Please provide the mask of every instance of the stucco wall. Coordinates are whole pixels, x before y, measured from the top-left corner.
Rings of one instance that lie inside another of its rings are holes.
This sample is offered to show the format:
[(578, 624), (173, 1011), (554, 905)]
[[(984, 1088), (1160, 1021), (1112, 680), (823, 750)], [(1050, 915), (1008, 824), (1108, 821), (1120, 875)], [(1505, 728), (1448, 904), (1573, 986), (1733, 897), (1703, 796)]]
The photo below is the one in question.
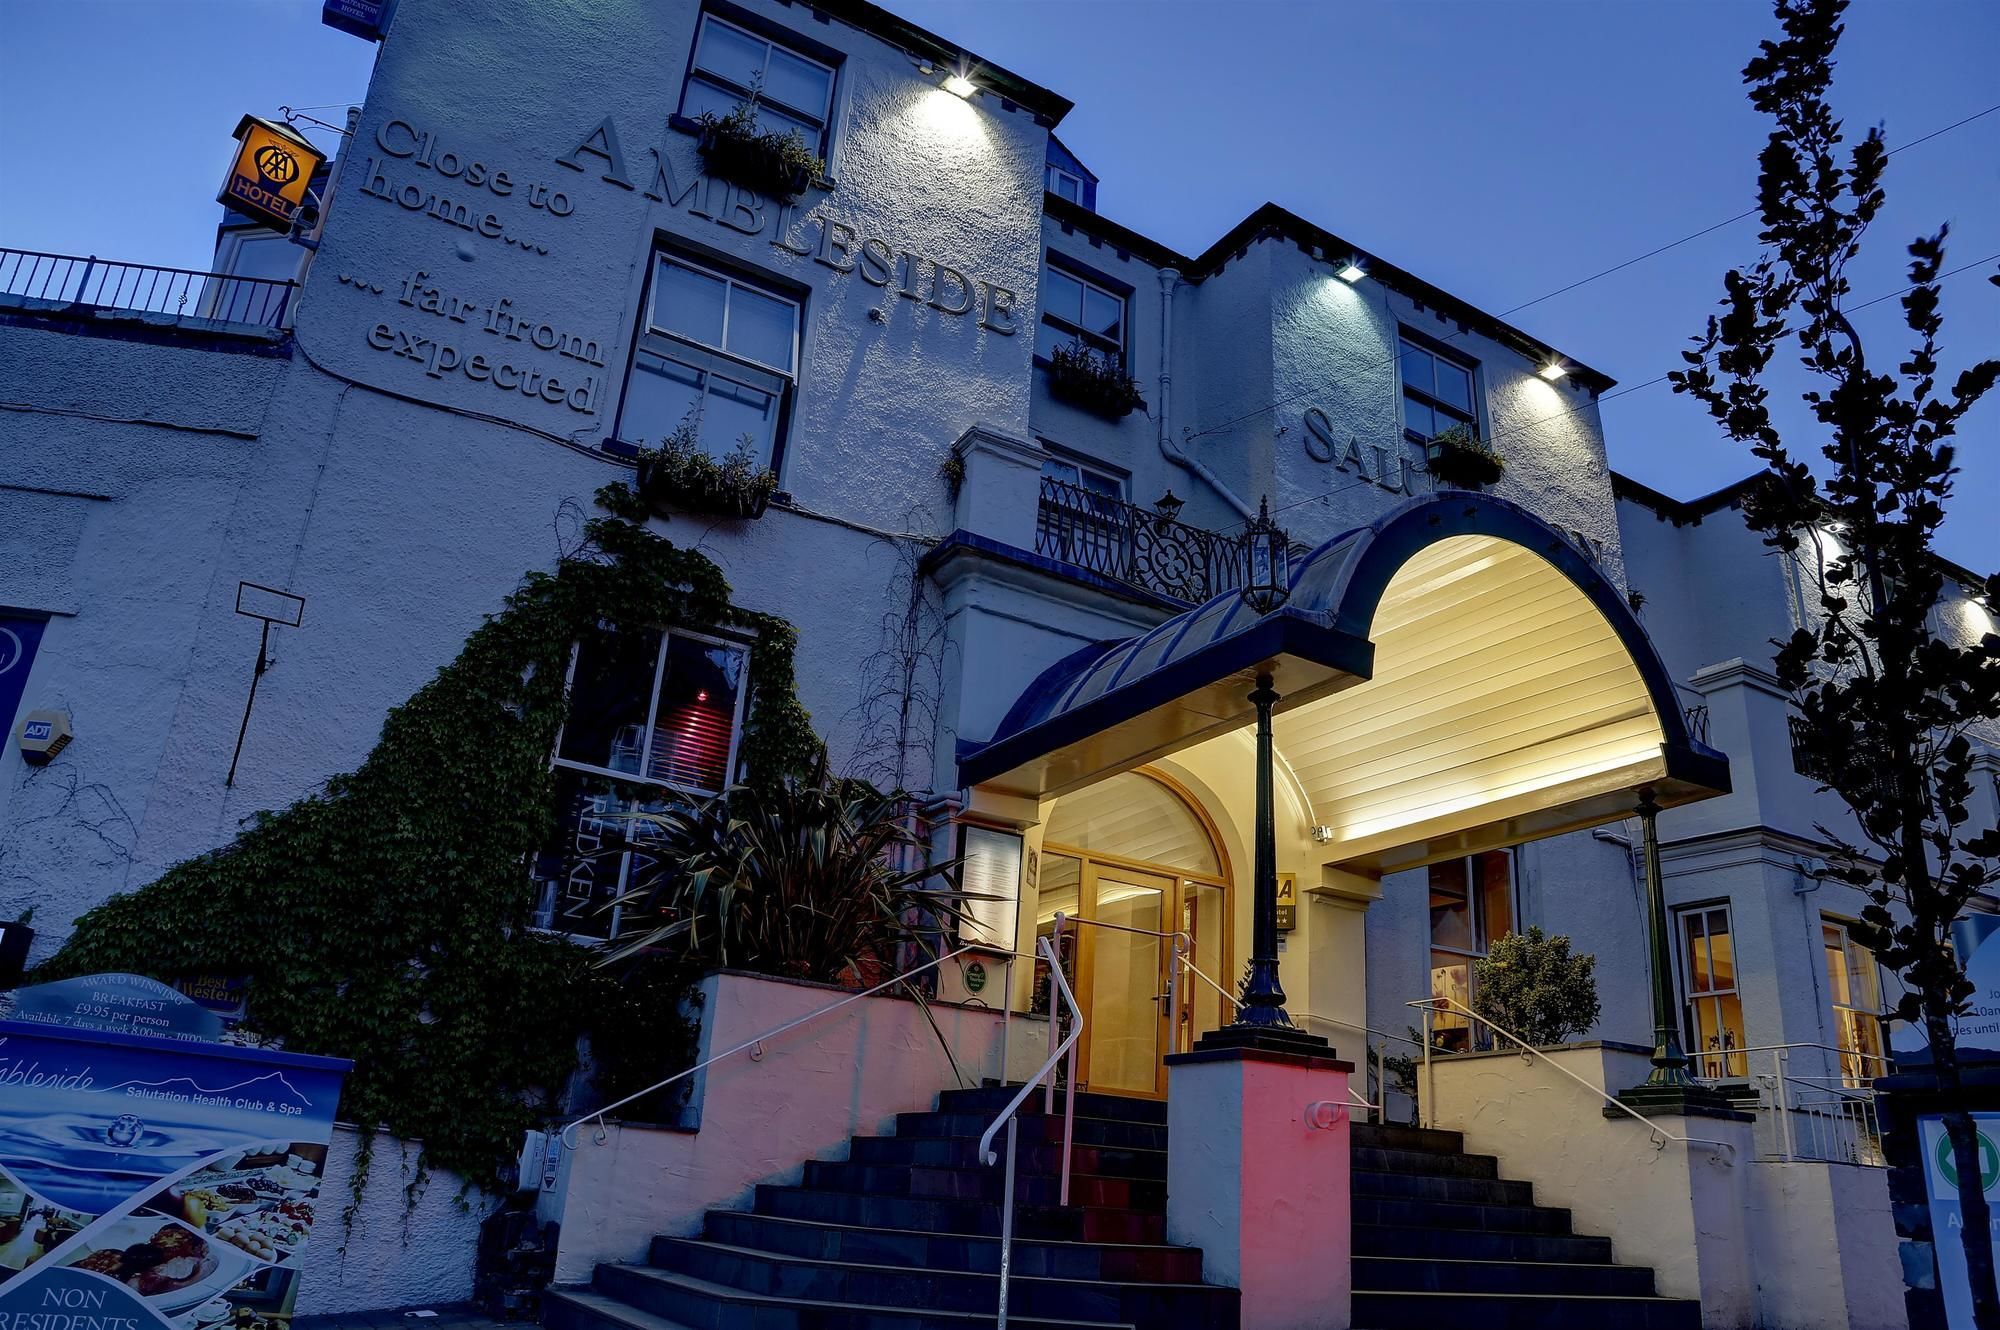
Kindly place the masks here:
[[(739, 1053), (698, 1074), (689, 1104), (702, 1125), (692, 1132), (610, 1123), (599, 1140), (594, 1125), (577, 1128), (561, 1161), (556, 1196), (543, 1198), (544, 1215), (563, 1224), (554, 1279), (560, 1284), (587, 1280), (597, 1262), (637, 1260), (655, 1233), (694, 1234), (709, 1208), (744, 1206), (758, 1182), (797, 1182), (805, 1160), (843, 1158), (851, 1135), (885, 1133), (897, 1113), (931, 1110), (939, 1091), (960, 1083), (974, 1085), (999, 1071), (1001, 1016), (989, 1010), (933, 1004), (936, 1033), (920, 1008), (905, 999), (865, 998), (761, 1043), (761, 1054)], [(702, 1061), (840, 1001), (844, 994), (828, 987), (726, 973), (703, 980)]]
[(460, 1302), (472, 1297), (479, 1224), (493, 1208), (493, 1197), (467, 1188), (458, 1174), (431, 1173), (412, 1194), (419, 1177), (419, 1145), (376, 1132), (365, 1185), (359, 1197), (352, 1228), (343, 1227), (341, 1213), (355, 1199), (352, 1182), (363, 1137), (358, 1128), (340, 1123), (332, 1138), (321, 1193), (321, 1216), (314, 1233), (296, 1305), (298, 1315), (322, 1315)]

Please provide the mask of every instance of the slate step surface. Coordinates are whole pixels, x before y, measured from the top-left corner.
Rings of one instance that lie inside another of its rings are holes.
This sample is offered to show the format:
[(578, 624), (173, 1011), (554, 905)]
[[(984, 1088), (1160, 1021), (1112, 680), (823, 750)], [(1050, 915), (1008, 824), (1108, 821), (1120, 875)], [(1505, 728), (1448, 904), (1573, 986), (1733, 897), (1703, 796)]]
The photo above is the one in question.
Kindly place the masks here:
[(1656, 1292), (1654, 1272), (1649, 1268), (1596, 1263), (1418, 1258), (1356, 1255), (1353, 1260), (1355, 1286), (1372, 1291), (1505, 1293), (1576, 1293), (1609, 1296), (1652, 1297)]
[[(1151, 1100), (1091, 1091), (1079, 1091), (1074, 1095), (1076, 1116), (1165, 1126), (1167, 1122), (1167, 1104), (1165, 1100)], [(938, 1109), (945, 1112), (983, 1115), (989, 1124), (1019, 1090), (1019, 1086), (986, 1086), (981, 1088), (945, 1090), (939, 1094)], [(1046, 1098), (1038, 1088), (1022, 1105), (1023, 1111), (1041, 1112)], [(1060, 1117), (1066, 1112), (1067, 1093), (1059, 1086), (1054, 1095), (1052, 1115)]]
[[(882, 1136), (854, 1138), (850, 1146), (849, 1162), (879, 1166), (915, 1166), (998, 1169), (1000, 1164), (986, 1165), (980, 1161), (976, 1138), (952, 1137)], [(1072, 1173), (1164, 1181), (1167, 1175), (1167, 1155), (1165, 1149), (1140, 1149), (1073, 1143), (1071, 1151)], [(1058, 1175), (1062, 1165), (1062, 1147), (1057, 1143), (1017, 1143), (1016, 1164), (1018, 1175)], [(1004, 1138), (996, 1142), (995, 1155), (1004, 1160)], [(1476, 1169), (1466, 1176), (1479, 1176)]]
[(1372, 1330), (1454, 1330), (1457, 1326), (1483, 1330), (1701, 1330), (1700, 1305), (1692, 1300), (1537, 1294), (1531, 1295), (1384, 1292), (1356, 1290), (1353, 1296), (1352, 1324)]

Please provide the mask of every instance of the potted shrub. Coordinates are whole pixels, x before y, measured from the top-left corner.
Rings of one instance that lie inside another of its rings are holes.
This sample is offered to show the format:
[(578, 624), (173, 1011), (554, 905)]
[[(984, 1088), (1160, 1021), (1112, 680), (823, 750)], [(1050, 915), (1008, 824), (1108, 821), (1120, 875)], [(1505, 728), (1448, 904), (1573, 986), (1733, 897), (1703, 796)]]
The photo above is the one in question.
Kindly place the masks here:
[(1504, 460), (1466, 427), (1458, 426), (1434, 436), (1427, 444), (1428, 470), (1439, 483), (1459, 488), (1474, 489), (1492, 484), (1500, 478), (1504, 469)]
[(1574, 954), (1568, 935), (1547, 936), (1540, 927), (1530, 927), (1525, 934), (1511, 932), (1492, 942), (1487, 955), (1475, 962), (1473, 1010), (1537, 1048), (1558, 1045), (1593, 1027), (1602, 1012), (1595, 977), (1595, 956)]
[(757, 462), (754, 439), (746, 433), (727, 457), (718, 462), (700, 446), (694, 421), (685, 421), (656, 448), (642, 448), (637, 457), (639, 492), (654, 502), (666, 501), (685, 509), (724, 518), (755, 519), (763, 515), (778, 484), (775, 472)]
[(698, 147), (708, 173), (784, 202), (795, 201), (824, 170), (824, 161), (812, 153), (796, 129), (782, 134), (759, 131), (756, 124), (754, 96), (721, 117), (707, 111), (696, 120), (700, 128)]
[(1049, 367), (1051, 392), (1057, 398), (1110, 419), (1120, 419), (1142, 404), (1135, 381), (1125, 373), (1120, 360), (1079, 343), (1066, 347), (1056, 347), (1051, 354)]

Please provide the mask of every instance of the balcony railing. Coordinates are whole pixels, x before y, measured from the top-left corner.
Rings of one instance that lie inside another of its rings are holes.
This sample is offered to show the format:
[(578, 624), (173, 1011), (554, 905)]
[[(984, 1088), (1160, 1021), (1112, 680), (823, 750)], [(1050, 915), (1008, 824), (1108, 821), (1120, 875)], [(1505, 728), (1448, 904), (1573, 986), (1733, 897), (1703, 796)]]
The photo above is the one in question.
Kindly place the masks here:
[(1238, 539), (1179, 522), (1163, 514), (1071, 483), (1044, 476), (1041, 483), (1036, 539), (1036, 552), (1136, 588), (1192, 603), (1245, 585), (1245, 549)]
[(0, 248), (0, 309), (64, 311), (100, 309), (164, 315), (249, 327), (276, 329), (285, 327), (295, 286), (293, 282), (102, 260), (97, 258)]

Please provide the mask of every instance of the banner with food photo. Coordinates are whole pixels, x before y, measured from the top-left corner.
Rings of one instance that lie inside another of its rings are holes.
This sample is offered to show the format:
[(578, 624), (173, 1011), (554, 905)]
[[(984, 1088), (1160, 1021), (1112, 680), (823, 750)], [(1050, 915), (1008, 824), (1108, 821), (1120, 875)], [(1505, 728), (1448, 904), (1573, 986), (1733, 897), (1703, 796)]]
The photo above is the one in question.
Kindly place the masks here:
[(325, 1160), (346, 1061), (215, 1042), (178, 1029), (168, 1034), (131, 1034), (130, 1012), (165, 1013), (166, 1023), (203, 1030), (187, 997), (132, 975), (66, 981), (54, 1002), (35, 990), (20, 990), (11, 1016), (0, 1020), (0, 1325), (58, 1330), (283, 1330), (291, 1317), (308, 1238), (321, 1209)]

